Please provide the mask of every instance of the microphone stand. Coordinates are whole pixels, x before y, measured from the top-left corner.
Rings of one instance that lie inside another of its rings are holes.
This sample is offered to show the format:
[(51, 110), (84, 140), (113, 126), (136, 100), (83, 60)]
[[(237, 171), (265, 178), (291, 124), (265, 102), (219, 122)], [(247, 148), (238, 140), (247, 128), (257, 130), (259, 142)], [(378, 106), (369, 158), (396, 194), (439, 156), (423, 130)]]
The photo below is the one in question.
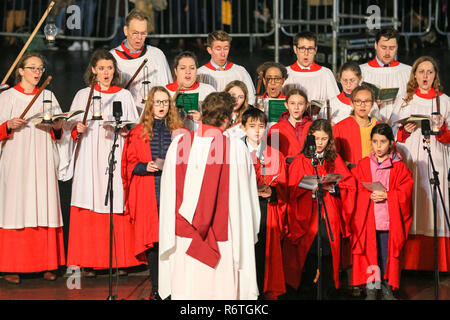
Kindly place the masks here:
[(430, 133), (424, 133), (424, 138), (423, 140), (424, 144), (423, 149), (427, 151), (430, 165), (431, 163), (432, 173), (433, 176), (430, 180), (430, 184), (432, 187), (433, 216), (434, 232), (434, 269), (435, 273), (434, 278), (435, 290), (434, 292), (435, 296), (435, 300), (438, 300), (439, 290), (439, 277), (438, 254), (438, 246), (437, 223), (437, 194), (439, 193), (441, 204), (444, 211), (444, 216), (448, 227), (450, 230), (450, 224), (448, 216), (440, 187), (439, 177), (439, 173), (436, 169), (432, 158), (430, 144)]
[(318, 184), (318, 188), (315, 194), (316, 195), (318, 216), (318, 221), (317, 244), (317, 253), (318, 259), (317, 263), (319, 274), (317, 285), (317, 300), (322, 300), (322, 277), (321, 273), (322, 267), (322, 258), (321, 229), (322, 205), (324, 210), (324, 216), (326, 220), (326, 223), (328, 227), (328, 231), (331, 241), (334, 242), (334, 239), (329, 222), (326, 206), (324, 200), (324, 194), (323, 185), (321, 181), (319, 176), (317, 167), (319, 163), (319, 161), (315, 155), (314, 155), (312, 159), (312, 163), (316, 176)]
[(115, 159), (115, 151), (118, 146), (117, 142), (120, 129), (119, 124), (121, 123), (119, 115), (116, 119), (116, 124), (114, 132), (114, 139), (111, 151), (109, 157), (109, 164), (108, 171), (109, 175), (107, 191), (105, 199), (105, 206), (109, 205), (108, 204), (108, 199), (109, 197), (110, 211), (110, 238), (109, 247), (110, 251), (109, 258), (109, 294), (106, 300), (115, 300), (116, 296), (112, 294), (112, 273), (113, 239), (113, 200), (114, 196), (113, 191), (113, 181), (115, 166), (117, 161)]

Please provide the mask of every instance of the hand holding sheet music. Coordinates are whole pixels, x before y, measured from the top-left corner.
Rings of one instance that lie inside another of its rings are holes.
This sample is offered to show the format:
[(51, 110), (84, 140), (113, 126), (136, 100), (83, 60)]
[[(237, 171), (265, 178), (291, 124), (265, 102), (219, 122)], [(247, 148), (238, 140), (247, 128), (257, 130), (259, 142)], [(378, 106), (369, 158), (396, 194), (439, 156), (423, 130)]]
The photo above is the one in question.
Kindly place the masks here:
[[(334, 186), (342, 179), (342, 175), (335, 173), (330, 173), (325, 176), (319, 177), (321, 183), (323, 184), (324, 190), (330, 191), (334, 191)], [(301, 189), (302, 188), (313, 191), (317, 190), (318, 183), (317, 178), (316, 176), (304, 175), (298, 185)]]

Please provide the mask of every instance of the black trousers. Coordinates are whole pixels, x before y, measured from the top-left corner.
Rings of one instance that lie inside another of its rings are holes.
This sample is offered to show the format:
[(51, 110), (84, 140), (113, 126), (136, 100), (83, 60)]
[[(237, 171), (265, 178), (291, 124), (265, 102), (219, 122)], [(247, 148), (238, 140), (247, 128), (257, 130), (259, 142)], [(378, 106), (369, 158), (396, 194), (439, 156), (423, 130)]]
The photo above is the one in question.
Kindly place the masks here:
[(154, 242), (154, 246), (150, 249), (146, 250), (146, 253), (149, 270), (150, 278), (152, 285), (152, 292), (157, 294), (158, 290), (158, 262), (159, 244)]

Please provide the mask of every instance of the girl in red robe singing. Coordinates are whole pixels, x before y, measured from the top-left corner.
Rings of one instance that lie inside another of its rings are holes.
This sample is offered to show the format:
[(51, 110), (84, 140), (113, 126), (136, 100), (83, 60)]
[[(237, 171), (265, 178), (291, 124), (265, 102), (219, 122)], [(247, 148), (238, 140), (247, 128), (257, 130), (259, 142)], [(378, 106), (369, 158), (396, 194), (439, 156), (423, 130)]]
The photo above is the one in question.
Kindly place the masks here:
[[(403, 162), (399, 153), (393, 151), (394, 137), (391, 127), (387, 124), (378, 124), (371, 130), (371, 141), (374, 151), (359, 162), (352, 172), (358, 183), (358, 194), (355, 211), (351, 221), (353, 265), (352, 280), (352, 285), (359, 285), (366, 284), (367, 300), (375, 300), (381, 282), (383, 298), (391, 300), (395, 299), (391, 287), (398, 288), (400, 279), (400, 268), (399, 261), (401, 253), (406, 241), (412, 220), (410, 209), (413, 180), (411, 173)], [(362, 184), (379, 182), (379, 188)]]
[(307, 132), (312, 120), (307, 110), (308, 106), (308, 99), (306, 93), (299, 89), (292, 89), (287, 93), (285, 104), (287, 111), (283, 113), (278, 122), (271, 127), (267, 136), (268, 145), (280, 151), (289, 163), (301, 152), (306, 135)]
[[(356, 191), (356, 183), (340, 156), (336, 154), (331, 125), (327, 120), (317, 119), (311, 125), (306, 135), (315, 137), (317, 160), (318, 158), (317, 172), (320, 177), (332, 173), (339, 173), (343, 178), (334, 186), (324, 186), (324, 193), (323, 197), (329, 222), (325, 219), (323, 210), (321, 217), (320, 236), (318, 230), (318, 215), (316, 193), (317, 187), (312, 190), (299, 186), (300, 182), (305, 175), (311, 176), (316, 175), (308, 149), (304, 146), (301, 154), (296, 157), (289, 167), (288, 178), (289, 197), (288, 212), (288, 234), (283, 244), (283, 262), (287, 284), (296, 289), (299, 287), (302, 271), (306, 271), (302, 284), (303, 289), (313, 289), (313, 278), (322, 277), (323, 298), (327, 298), (331, 290), (339, 287), (339, 272), (341, 235), (348, 236), (349, 232), (344, 227), (344, 221), (348, 222), (354, 207)], [(317, 235), (321, 238), (323, 255), (322, 268), (319, 275), (317, 268)], [(333, 241), (330, 240), (330, 228), (333, 236)]]
[(158, 249), (159, 207), (160, 183), (163, 160), (170, 145), (172, 137), (183, 124), (171, 99), (168, 91), (164, 87), (156, 86), (151, 89), (141, 121), (129, 134), (126, 139), (122, 156), (122, 166), (121, 170), (124, 188), (125, 205), (126, 209), (125, 214), (129, 216), (130, 220), (134, 227), (134, 253), (139, 260), (147, 260), (149, 266), (152, 285), (151, 299), (158, 299)]

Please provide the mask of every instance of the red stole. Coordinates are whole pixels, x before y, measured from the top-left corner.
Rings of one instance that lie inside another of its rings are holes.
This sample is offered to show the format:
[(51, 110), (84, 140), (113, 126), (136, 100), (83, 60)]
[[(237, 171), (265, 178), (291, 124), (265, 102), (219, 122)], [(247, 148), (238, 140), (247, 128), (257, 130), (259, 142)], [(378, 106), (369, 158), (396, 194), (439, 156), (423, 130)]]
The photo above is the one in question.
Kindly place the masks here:
[[(373, 59), (368, 62), (368, 64), (369, 66), (378, 68), (383, 67), (385, 66), (380, 66), (376, 58)], [(394, 59), (389, 65), (388, 67), (394, 67), (399, 65), (400, 63)]]
[(191, 225), (178, 211), (183, 201), (183, 196), (185, 178), (189, 156), (195, 132), (191, 132), (184, 135), (180, 140), (178, 145), (176, 171), (176, 235), (193, 239), (186, 253), (187, 254), (212, 268), (215, 268), (220, 258), (220, 254), (217, 241), (228, 241), (228, 233), (229, 195), (229, 147), (230, 140), (224, 136), (219, 128), (201, 124), (197, 131), (198, 136), (203, 137), (214, 137), (209, 153), (199, 197), (192, 223)]
[(39, 87), (35, 86), (32, 92), (26, 93), (24, 88), (21, 86), (21, 82), (20, 82), (15, 86), (13, 88), (22, 93), (26, 95), (35, 95), (40, 89)]
[(351, 105), (351, 101), (350, 97), (348, 97), (346, 96), (344, 91), (342, 91), (337, 97), (340, 102), (342, 102), (342, 103), (350, 106)]
[[(173, 92), (175, 92), (179, 89), (179, 85), (177, 81), (174, 82), (166, 85), (166, 87), (167, 89)], [(199, 88), (200, 84), (199, 82), (195, 82), (191, 88), (186, 88), (188, 89), (182, 88), (181, 87), (180, 91), (191, 91), (196, 89)]]
[(289, 67), (294, 71), (299, 72), (314, 72), (319, 70), (323, 67), (313, 62), (309, 68), (310, 69), (304, 69), (299, 66), (298, 61), (296, 62)]
[(124, 42), (121, 43), (121, 48), (124, 50), (122, 51), (115, 49), (116, 54), (121, 58), (127, 60), (131, 60), (142, 57), (143, 56), (147, 53), (147, 48), (145, 44), (144, 45), (140, 51), (136, 53), (132, 53), (131, 50), (124, 45)]
[(227, 70), (231, 69), (234, 64), (233, 63), (228, 61), (225, 65), (225, 68), (221, 68), (224, 70), (218, 70), (217, 68), (212, 65), (211, 61), (208, 62), (208, 63), (204, 65), (206, 67), (211, 70), (216, 71), (227, 71)]

